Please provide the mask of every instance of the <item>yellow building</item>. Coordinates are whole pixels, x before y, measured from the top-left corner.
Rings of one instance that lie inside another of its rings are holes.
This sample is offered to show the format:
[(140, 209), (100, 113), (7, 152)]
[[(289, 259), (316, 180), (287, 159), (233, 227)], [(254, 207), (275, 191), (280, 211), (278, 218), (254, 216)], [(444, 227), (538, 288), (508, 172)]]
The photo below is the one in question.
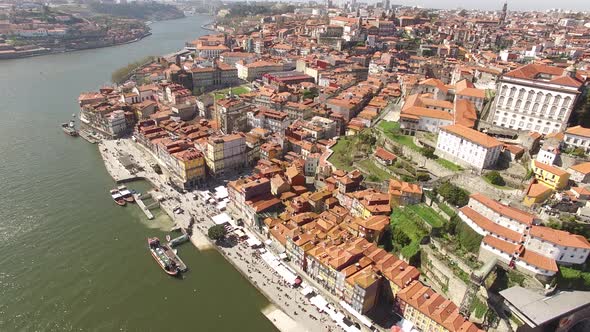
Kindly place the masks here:
[(526, 193), (523, 203), (524, 205), (529, 207), (535, 204), (539, 204), (543, 202), (551, 196), (552, 192), (551, 188), (539, 183), (534, 179), (528, 187)]
[(175, 153), (174, 156), (178, 162), (177, 174), (180, 178), (185, 188), (193, 187), (205, 179), (205, 162), (202, 153), (193, 148), (189, 149)]
[(534, 173), (536, 179), (541, 183), (545, 185), (553, 190), (557, 190), (562, 189), (567, 186), (569, 179), (570, 174), (563, 170), (553, 166), (545, 164), (535, 160), (531, 161), (531, 166)]

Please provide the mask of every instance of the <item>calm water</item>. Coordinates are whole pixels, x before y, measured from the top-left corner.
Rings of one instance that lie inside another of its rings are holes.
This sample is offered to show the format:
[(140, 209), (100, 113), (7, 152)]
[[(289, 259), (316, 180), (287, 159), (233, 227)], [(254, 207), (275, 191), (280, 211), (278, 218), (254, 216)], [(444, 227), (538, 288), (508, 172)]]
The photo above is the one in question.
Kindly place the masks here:
[[(147, 221), (136, 206), (116, 207), (107, 194), (113, 184), (101, 161), (96, 147), (80, 139), (67, 137), (58, 126), (77, 111), (76, 98), (81, 91), (93, 90), (108, 82), (112, 71), (143, 56), (169, 53), (181, 48), (186, 41), (206, 33), (200, 26), (209, 19), (203, 15), (180, 20), (154, 23), (152, 36), (137, 43), (109, 48), (0, 62), (0, 331), (67, 331), (72, 330), (95, 331), (159, 331), (171, 329), (188, 329), (194, 331), (275, 331), (274, 326), (259, 312), (268, 302), (216, 252), (200, 253), (188, 244), (181, 247), (180, 254), (191, 269), (184, 281), (166, 277), (146, 251), (146, 236), (162, 236), (170, 221), (160, 214), (154, 221)], [(148, 188), (144, 182), (129, 186), (142, 191)]]

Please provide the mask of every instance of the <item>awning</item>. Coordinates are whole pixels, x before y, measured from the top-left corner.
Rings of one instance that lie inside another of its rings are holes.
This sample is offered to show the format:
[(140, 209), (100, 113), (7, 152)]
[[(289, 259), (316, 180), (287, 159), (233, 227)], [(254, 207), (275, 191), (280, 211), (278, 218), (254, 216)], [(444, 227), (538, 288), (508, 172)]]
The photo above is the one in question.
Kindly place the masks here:
[(247, 245), (251, 247), (257, 247), (262, 245), (262, 241), (261, 243), (258, 239), (251, 237), (249, 237), (246, 241)]
[(340, 301), (339, 304), (362, 323), (368, 327), (372, 327), (372, 322), (366, 317), (355, 310), (347, 303), (343, 301)]
[(231, 217), (226, 213), (222, 213), (218, 215), (212, 217), (213, 222), (217, 225), (222, 225), (226, 223), (230, 223), (231, 219)]
[(326, 311), (326, 308), (327, 302), (321, 295), (317, 295), (317, 296), (311, 298), (310, 301), (313, 305), (314, 305), (321, 311)]
[(300, 292), (301, 292), (302, 295), (306, 296), (312, 293), (313, 293), (313, 289), (311, 287), (307, 286), (308, 287), (303, 287)]

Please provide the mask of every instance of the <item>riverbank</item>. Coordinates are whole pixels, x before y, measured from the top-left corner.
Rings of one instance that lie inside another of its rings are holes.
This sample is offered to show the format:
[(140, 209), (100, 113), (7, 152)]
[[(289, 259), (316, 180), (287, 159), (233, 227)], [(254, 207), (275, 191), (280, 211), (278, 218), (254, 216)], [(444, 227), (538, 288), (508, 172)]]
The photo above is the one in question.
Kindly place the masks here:
[[(231, 247), (219, 246), (212, 243), (206, 235), (208, 228), (214, 224), (210, 217), (219, 213), (215, 208), (199, 199), (195, 200), (191, 193), (181, 194), (165, 183), (166, 174), (159, 175), (152, 171), (150, 164), (156, 161), (154, 156), (138, 144), (129, 139), (103, 140), (98, 146), (106, 168), (115, 181), (129, 181), (134, 178), (147, 180), (162, 195), (166, 198), (161, 202), (161, 206), (173, 220), (176, 226), (188, 228), (192, 217), (193, 222), (191, 242), (199, 251), (215, 249), (237, 270), (272, 303), (271, 309), (263, 310), (263, 314), (281, 331), (285, 332), (304, 331), (343, 331), (340, 327), (333, 322), (327, 314), (318, 312), (298, 290), (287, 286), (278, 274), (267, 265), (261, 258), (257, 256), (255, 251), (243, 243)], [(129, 155), (134, 163), (145, 170), (133, 175), (118, 162), (118, 154)], [(185, 211), (181, 214), (174, 214), (173, 209), (178, 206)]]
[(8, 53), (0, 54), (0, 60), (22, 59), (27, 58), (38, 57), (48, 55), (65, 53), (69, 53), (87, 50), (105, 48), (124, 45), (138, 42), (152, 35), (150, 30), (141, 36), (127, 41), (121, 42), (105, 45), (85, 47), (73, 49), (58, 50), (44, 49), (49, 51), (45, 51), (38, 53), (23, 52), (21, 53)]

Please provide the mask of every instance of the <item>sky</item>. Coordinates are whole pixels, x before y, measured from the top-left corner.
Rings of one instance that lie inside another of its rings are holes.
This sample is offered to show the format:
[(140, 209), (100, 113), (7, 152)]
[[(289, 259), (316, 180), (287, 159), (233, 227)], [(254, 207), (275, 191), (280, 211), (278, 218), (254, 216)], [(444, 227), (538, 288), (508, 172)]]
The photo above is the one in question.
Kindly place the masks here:
[[(418, 5), (429, 8), (453, 8), (476, 9), (492, 10), (501, 8), (505, 0), (391, 0), (391, 4), (412, 5)], [(508, 10), (544, 10), (556, 8), (584, 11), (590, 11), (590, 1), (586, 0), (508, 0)]]

